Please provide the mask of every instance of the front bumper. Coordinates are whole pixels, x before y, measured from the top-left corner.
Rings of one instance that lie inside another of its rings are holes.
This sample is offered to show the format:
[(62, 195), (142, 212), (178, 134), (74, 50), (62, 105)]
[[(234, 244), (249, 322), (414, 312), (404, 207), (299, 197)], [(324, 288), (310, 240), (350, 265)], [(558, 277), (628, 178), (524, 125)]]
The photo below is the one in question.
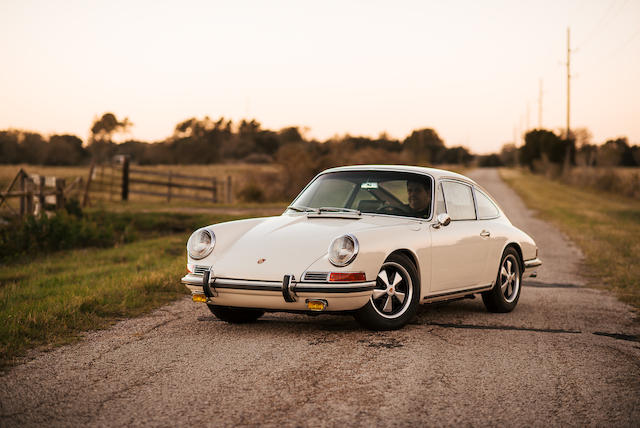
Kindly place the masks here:
[(536, 277), (537, 275), (537, 269), (542, 265), (542, 261), (538, 258), (533, 259), (524, 261), (524, 269), (523, 276), (526, 277)]
[[(212, 277), (209, 281), (209, 287), (213, 292), (213, 296), (208, 296), (207, 303), (224, 306), (240, 307), (278, 310), (307, 311), (306, 301), (320, 299), (327, 301), (327, 311), (333, 312), (359, 309), (367, 303), (375, 286), (376, 281), (346, 283), (310, 282), (296, 282), (295, 280), (288, 282), (286, 288), (283, 282), (275, 281), (262, 281)], [(182, 278), (182, 283), (194, 294), (205, 294), (203, 275), (190, 273)], [(289, 292), (295, 301), (289, 301), (283, 296)], [(287, 288), (285, 294), (282, 289)]]

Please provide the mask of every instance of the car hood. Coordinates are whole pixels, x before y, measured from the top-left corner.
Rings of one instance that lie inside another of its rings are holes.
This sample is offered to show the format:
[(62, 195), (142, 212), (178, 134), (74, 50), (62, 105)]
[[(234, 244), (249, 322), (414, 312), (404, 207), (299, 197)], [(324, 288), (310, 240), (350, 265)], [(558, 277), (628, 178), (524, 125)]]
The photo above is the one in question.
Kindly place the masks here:
[[(297, 280), (301, 279), (303, 272), (314, 262), (327, 254), (329, 245), (333, 239), (349, 232), (356, 236), (364, 231), (383, 227), (394, 226), (416, 222), (407, 219), (379, 216), (342, 216), (326, 215), (313, 217), (305, 214), (285, 214), (278, 217), (272, 217), (258, 223), (242, 234), (233, 243), (227, 244), (222, 252), (214, 257), (213, 268), (215, 277), (270, 281), (282, 281), (284, 274), (293, 274)], [(225, 236), (219, 235), (218, 239), (223, 240)]]

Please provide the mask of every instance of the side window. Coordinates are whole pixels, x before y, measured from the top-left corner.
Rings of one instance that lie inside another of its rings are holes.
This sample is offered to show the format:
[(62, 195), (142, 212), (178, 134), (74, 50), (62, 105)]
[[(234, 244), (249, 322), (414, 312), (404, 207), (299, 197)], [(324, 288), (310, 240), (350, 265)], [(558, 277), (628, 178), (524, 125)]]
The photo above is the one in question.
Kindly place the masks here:
[(460, 183), (448, 181), (444, 181), (442, 184), (446, 205), (447, 212), (453, 221), (458, 220), (474, 220), (476, 219), (474, 202), (471, 187), (467, 185)]
[(436, 215), (447, 212), (442, 187), (442, 183), (439, 183), (437, 187), (436, 194)]
[(487, 219), (496, 218), (499, 214), (499, 210), (491, 200), (483, 193), (477, 189), (475, 189), (476, 200), (478, 209), (478, 215), (479, 219)]

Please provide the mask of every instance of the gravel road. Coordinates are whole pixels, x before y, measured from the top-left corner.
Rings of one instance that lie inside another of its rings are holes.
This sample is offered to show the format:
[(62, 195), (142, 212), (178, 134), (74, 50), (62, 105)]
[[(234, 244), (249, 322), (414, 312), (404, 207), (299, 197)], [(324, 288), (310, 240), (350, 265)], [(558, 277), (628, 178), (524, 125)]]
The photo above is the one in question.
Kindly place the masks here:
[(480, 298), (421, 307), (416, 321), (399, 331), (378, 333), (361, 330), (350, 317), (268, 314), (254, 325), (230, 325), (216, 320), (203, 305), (183, 299), (143, 317), (121, 322), (108, 330), (90, 333), (79, 343), (40, 354), (4, 374), (0, 380), (0, 425), (106, 426), (243, 425), (325, 426), (454, 425), (599, 425), (638, 426), (640, 419), (640, 326), (630, 308), (604, 292), (582, 287), (580, 252), (552, 226), (534, 218), (513, 191), (503, 184), (495, 170), (481, 170), (469, 174), (495, 196), (515, 224), (531, 234), (538, 243), (544, 264), (538, 279), (526, 281), (518, 307), (511, 314), (486, 313)]

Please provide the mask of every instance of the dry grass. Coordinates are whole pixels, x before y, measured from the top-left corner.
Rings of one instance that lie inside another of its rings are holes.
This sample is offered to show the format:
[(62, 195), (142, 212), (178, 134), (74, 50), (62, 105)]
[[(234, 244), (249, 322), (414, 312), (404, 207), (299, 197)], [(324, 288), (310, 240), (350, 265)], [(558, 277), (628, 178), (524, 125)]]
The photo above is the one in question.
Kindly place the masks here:
[(603, 287), (614, 291), (621, 299), (640, 308), (640, 264), (637, 259), (640, 254), (640, 200), (624, 197), (607, 192), (569, 185), (520, 170), (501, 169), (501, 176), (523, 199), (527, 205), (538, 211), (540, 217), (555, 224), (571, 238), (583, 251), (591, 280), (591, 284), (596, 287)]
[(569, 184), (584, 187), (588, 187), (599, 190), (602, 190), (633, 198), (640, 199), (640, 168), (634, 167), (617, 167), (613, 168), (595, 167), (577, 167), (572, 169), (570, 173), (563, 175), (562, 179)]

